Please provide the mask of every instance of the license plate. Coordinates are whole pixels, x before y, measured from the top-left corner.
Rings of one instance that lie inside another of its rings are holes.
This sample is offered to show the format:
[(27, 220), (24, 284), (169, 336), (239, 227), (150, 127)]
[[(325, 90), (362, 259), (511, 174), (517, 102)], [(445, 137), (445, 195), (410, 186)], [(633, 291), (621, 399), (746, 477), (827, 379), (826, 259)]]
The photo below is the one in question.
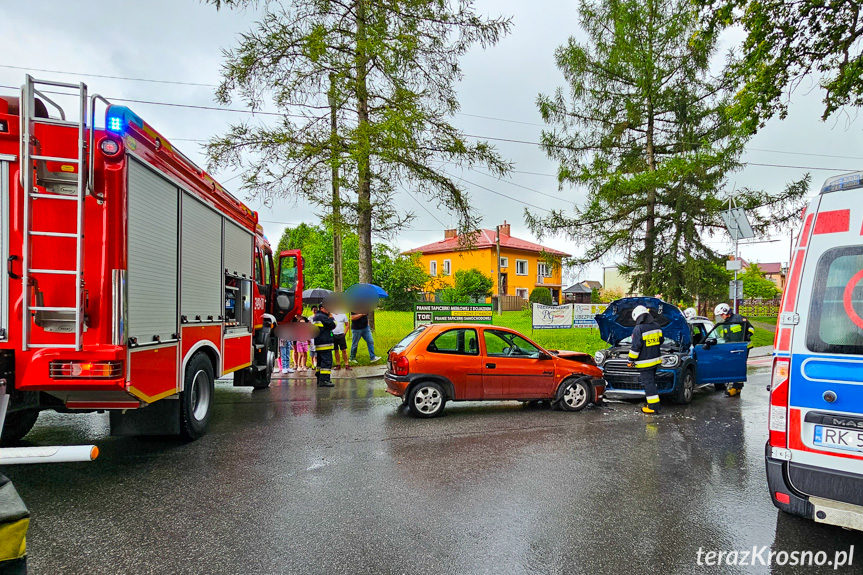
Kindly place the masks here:
[(818, 425), (816, 425), (814, 431), (814, 442), (816, 445), (841, 449), (852, 451), (858, 451), (863, 452), (863, 431), (850, 430), (841, 428)]

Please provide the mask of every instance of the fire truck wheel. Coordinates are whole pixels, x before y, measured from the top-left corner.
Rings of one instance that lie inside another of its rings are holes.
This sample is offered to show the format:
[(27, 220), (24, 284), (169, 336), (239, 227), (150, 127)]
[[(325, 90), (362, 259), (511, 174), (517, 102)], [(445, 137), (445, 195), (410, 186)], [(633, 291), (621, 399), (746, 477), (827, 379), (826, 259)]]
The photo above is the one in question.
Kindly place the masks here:
[(4, 446), (14, 444), (24, 437), (33, 427), (37, 420), (39, 413), (37, 409), (24, 410), (7, 413), (0, 442)]
[(267, 349), (267, 361), (265, 370), (258, 371), (255, 375), (253, 386), (254, 389), (267, 389), (270, 385), (275, 368), (276, 358), (276, 354), (274, 351)]
[(188, 362), (185, 373), (184, 386), (184, 391), (180, 393), (180, 412), (181, 435), (188, 439), (197, 439), (206, 433), (209, 421), (214, 393), (214, 376), (212, 364), (207, 356), (202, 353), (198, 353)]

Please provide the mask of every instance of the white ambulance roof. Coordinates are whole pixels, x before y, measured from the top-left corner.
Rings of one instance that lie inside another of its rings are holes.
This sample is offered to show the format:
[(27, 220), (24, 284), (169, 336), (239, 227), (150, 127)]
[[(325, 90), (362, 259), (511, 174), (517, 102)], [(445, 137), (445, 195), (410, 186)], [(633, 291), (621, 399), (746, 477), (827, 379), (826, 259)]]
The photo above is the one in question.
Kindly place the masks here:
[(828, 179), (824, 184), (821, 190), (821, 194), (837, 191), (844, 190), (854, 189), (863, 187), (863, 172), (854, 172), (852, 173), (846, 174)]

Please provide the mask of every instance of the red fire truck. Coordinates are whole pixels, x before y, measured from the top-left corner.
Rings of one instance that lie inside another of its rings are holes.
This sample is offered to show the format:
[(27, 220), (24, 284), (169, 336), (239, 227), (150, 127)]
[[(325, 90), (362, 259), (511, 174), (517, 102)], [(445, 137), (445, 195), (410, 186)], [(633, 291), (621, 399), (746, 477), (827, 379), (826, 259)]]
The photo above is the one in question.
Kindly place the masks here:
[[(34, 426), (39, 410), (78, 411), (109, 411), (112, 434), (180, 434), (193, 440), (206, 432), (211, 412), (215, 379), (233, 372), (234, 385), (262, 388), (269, 386), (276, 352), (275, 323), (288, 320), (302, 310), (302, 259), (297, 251), (280, 253), (278, 271), (257, 215), (176, 149), (167, 139), (127, 107), (112, 105), (99, 95), (88, 96), (86, 85), (36, 80), (27, 75), (20, 98), (0, 97), (0, 256), (7, 264), (0, 269), (0, 380), (5, 379), (10, 395), (2, 439), (7, 443), (21, 438)], [(71, 96), (75, 98), (77, 119), (69, 119), (57, 101)], [(105, 108), (105, 128), (95, 130), (96, 108)]]

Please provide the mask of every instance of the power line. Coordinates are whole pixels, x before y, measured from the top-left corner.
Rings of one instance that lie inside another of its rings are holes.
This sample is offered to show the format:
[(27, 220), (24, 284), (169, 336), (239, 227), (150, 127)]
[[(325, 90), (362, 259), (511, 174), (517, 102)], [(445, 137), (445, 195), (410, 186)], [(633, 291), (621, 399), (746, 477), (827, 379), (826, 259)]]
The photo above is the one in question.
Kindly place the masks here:
[(121, 80), (165, 84), (169, 84), (208, 87), (217, 87), (217, 85), (200, 83), (166, 80), (149, 79), (143, 78), (126, 77), (98, 74), (73, 72), (54, 70), (0, 64), (0, 68), (4, 68), (28, 71), (42, 72), (60, 74)]
[(405, 188), (404, 187), (404, 191), (425, 211), (442, 226), (445, 228), (448, 227), (440, 220), (417, 199), (410, 191)]
[(557, 200), (561, 200), (565, 199), (558, 195), (557, 196), (547, 193), (519, 184), (507, 179), (499, 178), (489, 173), (472, 168), (468, 168), (473, 172), (490, 177), (519, 188), (538, 194)]
[[(256, 111), (241, 109), (175, 103), (121, 98), (109, 97), (107, 99), (122, 102), (182, 108), (222, 112), (242, 113), (254, 115), (260, 115), (282, 117), (292, 117), (303, 118), (308, 117), (301, 114), (294, 114), (274, 112)], [(749, 162), (742, 162), (742, 165), (779, 168), (828, 171), (837, 172), (848, 172), (857, 171), (853, 168), (835, 168), (789, 165)], [(465, 134), (466, 137), (487, 140), (515, 143), (534, 146), (541, 146), (539, 142), (470, 134)], [(0, 88), (18, 90), (15, 86), (0, 85)], [(562, 149), (570, 149), (571, 146), (559, 145), (550, 146)], [(46, 93), (66, 95), (72, 95), (67, 93), (46, 91)], [(532, 173), (532, 175), (555, 176), (552, 174), (544, 174)], [(778, 150), (777, 153), (785, 153)], [(196, 141), (190, 139), (186, 141)]]
[[(207, 87), (216, 88), (218, 84), (211, 84), (170, 80), (153, 79), (78, 72), (74, 72), (0, 64), (0, 68), (51, 73), (100, 78), (153, 83)], [(285, 115), (291, 117), (304, 117), (300, 115), (283, 114), (272, 112), (252, 112), (245, 110), (198, 106), (116, 98), (111, 98), (120, 101), (157, 105), (164, 105), (200, 109), (237, 112), (238, 113), (253, 113), (265, 115)], [(751, 151), (817, 157), (863, 160), (863, 157), (823, 154), (754, 148), (747, 148)], [(457, 115), (502, 122), (543, 127), (547, 127), (546, 124), (460, 112), (456, 112)], [(537, 143), (512, 139), (496, 138), (484, 136), (467, 135), (468, 137), (534, 145), (540, 145)], [(191, 139), (178, 139), (178, 141), (198, 141)], [(774, 167), (779, 167), (766, 164), (756, 164), (751, 165), (760, 165)], [(551, 174), (532, 174), (537, 175), (549, 176)], [(803, 168), (807, 169), (827, 169), (825, 168)], [(6, 88), (17, 89), (9, 86), (1, 86)]]
[(443, 172), (450, 176), (468, 184), (511, 200), (524, 205), (538, 209), (547, 213), (551, 213), (551, 210), (529, 203), (496, 191), (478, 184), (469, 181), (462, 177), (453, 175), (445, 171)]
[(753, 151), (774, 153), (796, 155), (831, 158), (846, 159), (863, 160), (863, 157), (834, 155), (828, 154), (821, 154), (805, 152), (798, 152), (775, 150), (759, 148), (752, 148), (750, 147), (746, 150)]

